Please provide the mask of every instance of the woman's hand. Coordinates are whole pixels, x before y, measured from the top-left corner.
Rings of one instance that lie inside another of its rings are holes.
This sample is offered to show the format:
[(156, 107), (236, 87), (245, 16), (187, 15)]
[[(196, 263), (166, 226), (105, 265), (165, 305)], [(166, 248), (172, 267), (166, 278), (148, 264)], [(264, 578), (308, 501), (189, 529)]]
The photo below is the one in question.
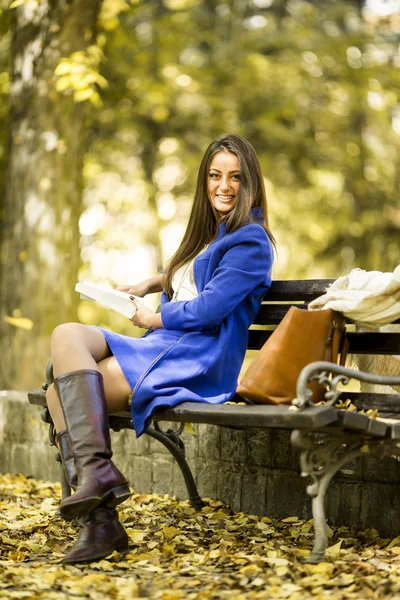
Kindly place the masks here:
[(147, 281), (145, 281), (129, 286), (129, 285), (118, 288), (118, 290), (126, 293), (134, 295), (140, 297), (144, 297), (148, 292), (148, 288)]
[(155, 276), (136, 284), (129, 286), (125, 286), (118, 288), (119, 290), (136, 296), (143, 297), (148, 294), (159, 292), (162, 292), (165, 284), (166, 273), (160, 273), (159, 275)]
[(160, 313), (155, 313), (149, 309), (146, 305), (131, 296), (131, 302), (135, 305), (137, 309), (135, 314), (130, 321), (135, 325), (141, 328), (150, 329), (154, 330), (155, 329), (164, 327), (162, 322)]

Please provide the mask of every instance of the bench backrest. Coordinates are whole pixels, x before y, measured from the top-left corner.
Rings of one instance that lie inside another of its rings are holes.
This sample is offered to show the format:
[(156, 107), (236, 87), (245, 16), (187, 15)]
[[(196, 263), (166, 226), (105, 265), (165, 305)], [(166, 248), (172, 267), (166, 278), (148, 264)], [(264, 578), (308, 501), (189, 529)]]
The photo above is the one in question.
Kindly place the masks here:
[[(249, 332), (248, 349), (260, 349), (271, 334), (274, 327), (279, 323), (291, 306), (295, 306), (306, 309), (309, 302), (325, 293), (326, 289), (335, 280), (331, 279), (323, 279), (319, 280), (290, 280), (274, 281), (269, 290)], [(400, 333), (366, 332), (349, 331), (348, 336), (350, 354), (372, 354), (395, 355), (400, 354)], [(399, 319), (394, 323), (400, 323)]]

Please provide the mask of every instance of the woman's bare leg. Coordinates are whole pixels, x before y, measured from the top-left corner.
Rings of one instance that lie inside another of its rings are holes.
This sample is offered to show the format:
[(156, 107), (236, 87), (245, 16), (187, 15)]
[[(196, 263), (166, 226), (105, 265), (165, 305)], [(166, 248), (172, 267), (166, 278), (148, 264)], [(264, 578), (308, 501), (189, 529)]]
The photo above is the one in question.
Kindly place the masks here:
[[(131, 389), (115, 357), (110, 355), (110, 350), (101, 331), (95, 328), (76, 323), (68, 323), (57, 327), (53, 333), (51, 347), (54, 377), (56, 377), (74, 370), (91, 369), (101, 371), (103, 378), (107, 407), (109, 414), (122, 411), (128, 409), (128, 399)], [(48, 406), (56, 431), (60, 432), (66, 428), (63, 411), (54, 385), (50, 385), (46, 393)]]

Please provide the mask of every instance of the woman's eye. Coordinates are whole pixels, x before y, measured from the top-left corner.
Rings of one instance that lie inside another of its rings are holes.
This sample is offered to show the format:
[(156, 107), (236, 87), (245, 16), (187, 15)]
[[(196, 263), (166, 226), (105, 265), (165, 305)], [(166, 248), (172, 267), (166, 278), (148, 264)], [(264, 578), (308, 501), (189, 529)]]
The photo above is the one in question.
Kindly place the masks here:
[(214, 178), (214, 179), (218, 177), (218, 174), (216, 173), (211, 173), (209, 174), (210, 178)]

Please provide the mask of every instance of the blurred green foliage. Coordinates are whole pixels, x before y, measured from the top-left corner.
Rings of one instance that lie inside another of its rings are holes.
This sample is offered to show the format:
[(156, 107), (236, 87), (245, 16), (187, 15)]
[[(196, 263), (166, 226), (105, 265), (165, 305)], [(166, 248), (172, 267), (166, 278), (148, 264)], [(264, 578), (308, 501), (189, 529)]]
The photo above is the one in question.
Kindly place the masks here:
[[(97, 45), (88, 55), (64, 57), (55, 71), (59, 93), (74, 92), (77, 101), (90, 100), (95, 106), (88, 124), (90, 141), (85, 164), (84, 212), (81, 219), (82, 278), (119, 284), (129, 283), (157, 272), (178, 245), (189, 212), (199, 162), (208, 143), (219, 134), (232, 130), (247, 137), (257, 150), (266, 180), (271, 226), (279, 246), (274, 278), (337, 277), (354, 268), (392, 270), (400, 261), (400, 99), (400, 14), (381, 16), (365, 10), (362, 1), (234, 0), (105, 0), (101, 16)], [(80, 317), (84, 322), (103, 321), (125, 331), (125, 324), (83, 302)], [(8, 88), (7, 67), (2, 54), (0, 69), (0, 95)], [(0, 145), (4, 156), (5, 109), (0, 105)], [(2, 50), (6, 50), (8, 21), (2, 17)]]

